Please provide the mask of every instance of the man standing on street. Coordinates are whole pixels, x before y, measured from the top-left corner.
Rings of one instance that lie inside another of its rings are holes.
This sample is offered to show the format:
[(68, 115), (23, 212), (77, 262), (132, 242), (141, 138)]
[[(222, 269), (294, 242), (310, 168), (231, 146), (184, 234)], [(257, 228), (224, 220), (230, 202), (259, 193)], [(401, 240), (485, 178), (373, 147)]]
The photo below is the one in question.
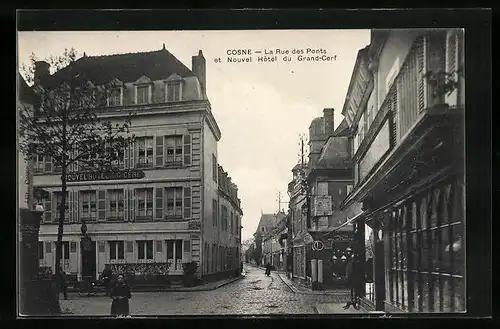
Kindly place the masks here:
[(58, 282), (59, 284), (60, 292), (62, 292), (65, 300), (67, 300), (67, 280), (66, 275), (62, 267), (60, 267), (59, 272)]

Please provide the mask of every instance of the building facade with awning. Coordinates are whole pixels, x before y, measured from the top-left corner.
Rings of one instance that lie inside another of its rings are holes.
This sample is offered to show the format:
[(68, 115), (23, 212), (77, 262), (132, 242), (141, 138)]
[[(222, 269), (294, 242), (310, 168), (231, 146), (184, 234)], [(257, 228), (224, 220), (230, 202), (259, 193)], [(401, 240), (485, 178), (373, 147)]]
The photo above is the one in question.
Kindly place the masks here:
[[(355, 221), (360, 228), (367, 224), (374, 232), (371, 237), (374, 254), (374, 269), (375, 290), (371, 300), (365, 300), (368, 307), (387, 312), (460, 312), (465, 310), (464, 248), (447, 248), (464, 242), (464, 195), (463, 132), (465, 99), (463, 70), (464, 60), (463, 31), (455, 29), (437, 30), (373, 30), (371, 44), (359, 52), (343, 111), (355, 136), (353, 140), (354, 189), (340, 206), (345, 209), (355, 202), (363, 203), (363, 213)], [(446, 81), (454, 81), (450, 89)]]

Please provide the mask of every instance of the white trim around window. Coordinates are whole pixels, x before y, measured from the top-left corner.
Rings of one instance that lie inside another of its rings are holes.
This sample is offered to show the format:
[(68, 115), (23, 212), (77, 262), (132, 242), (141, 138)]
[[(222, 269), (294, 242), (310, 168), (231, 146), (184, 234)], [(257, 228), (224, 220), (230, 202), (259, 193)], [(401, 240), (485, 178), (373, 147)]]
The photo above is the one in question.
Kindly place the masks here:
[[(182, 100), (183, 90), (183, 85), (182, 80), (173, 80), (165, 83), (165, 102), (174, 102)], [(174, 88), (177, 87), (179, 88)]]
[[(140, 84), (134, 86), (134, 104), (140, 105), (143, 104), (151, 104), (152, 102), (152, 85), (150, 84)], [(144, 95), (141, 96), (141, 99), (139, 99), (139, 89), (146, 89), (144, 88), (148, 88), (147, 95), (147, 101), (144, 101)]]

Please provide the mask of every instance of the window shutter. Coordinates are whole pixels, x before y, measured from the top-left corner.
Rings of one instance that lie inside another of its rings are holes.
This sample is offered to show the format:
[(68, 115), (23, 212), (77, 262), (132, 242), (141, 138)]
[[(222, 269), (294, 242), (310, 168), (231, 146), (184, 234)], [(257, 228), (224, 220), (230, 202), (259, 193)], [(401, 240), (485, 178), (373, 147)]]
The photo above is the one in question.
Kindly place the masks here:
[(74, 223), (78, 223), (79, 221), (79, 193), (78, 191), (74, 191), (73, 202), (73, 221)]
[(417, 69), (418, 73), (418, 108), (419, 112), (423, 110), (427, 107), (427, 83), (425, 74), (427, 73), (426, 52), (426, 38), (427, 37), (423, 36), (418, 38), (416, 42)]
[(128, 221), (129, 219), (129, 191), (128, 189), (124, 189), (124, 221)]
[(48, 194), (48, 198), (45, 203), (44, 205), (46, 209), (45, 208), (44, 218), (44, 222), (51, 222), (52, 216), (52, 193), (49, 192)]
[(129, 221), (134, 221), (135, 217), (134, 208), (135, 210), (134, 204), (135, 206), (135, 189), (131, 189), (130, 191), (129, 189)]
[(129, 150), (129, 164), (130, 169), (131, 169), (135, 168), (134, 157), (135, 144), (133, 141), (130, 145)]
[(124, 160), (125, 166), (124, 164), (125, 169), (128, 169), (130, 167), (129, 158), (130, 144), (129, 144), (125, 147), (124, 154)]
[(163, 219), (163, 189), (161, 186), (160, 188), (156, 188), (155, 214), (155, 218), (160, 220)]
[(186, 187), (183, 189), (184, 197), (184, 219), (190, 218), (192, 217), (191, 210), (191, 189), (190, 187)]
[(191, 241), (189, 240), (184, 240), (183, 252), (190, 252), (191, 250)]
[(105, 220), (106, 216), (106, 191), (104, 190), (99, 190), (98, 193), (98, 219), (101, 220)]
[(164, 142), (164, 136), (156, 136), (156, 160), (155, 164), (158, 168), (159, 167), (163, 166), (164, 162), (163, 157), (163, 151), (164, 145), (163, 140)]
[(191, 135), (189, 134), (185, 134), (183, 137), (184, 143), (183, 141), (184, 147), (184, 165), (191, 165)]
[(44, 171), (47, 172), (52, 172), (52, 158), (48, 156), (46, 156), (45, 158), (44, 156), (45, 162), (45, 166)]
[(73, 195), (74, 195), (72, 191), (68, 191), (68, 204), (69, 210), (68, 208), (69, 218), (66, 220), (69, 221), (71, 224), (73, 221)]

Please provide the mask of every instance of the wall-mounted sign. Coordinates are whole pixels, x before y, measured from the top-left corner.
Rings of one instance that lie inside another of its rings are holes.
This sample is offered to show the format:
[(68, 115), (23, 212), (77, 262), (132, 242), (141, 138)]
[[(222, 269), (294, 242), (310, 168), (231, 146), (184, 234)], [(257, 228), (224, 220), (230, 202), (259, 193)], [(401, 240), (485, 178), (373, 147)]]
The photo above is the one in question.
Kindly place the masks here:
[(67, 182), (87, 181), (110, 180), (133, 179), (140, 179), (145, 177), (145, 172), (138, 170), (120, 170), (116, 171), (99, 171), (93, 172), (71, 173), (67, 174), (66, 177)]
[(315, 241), (314, 241), (312, 246), (312, 250), (319, 251), (323, 250), (324, 248), (324, 244), (321, 240), (317, 240)]
[(332, 197), (328, 195), (323, 195), (319, 196), (314, 197), (314, 210), (313, 215), (316, 216), (328, 216), (332, 214)]
[(385, 123), (382, 127), (372, 142), (359, 164), (359, 180), (362, 181), (370, 171), (373, 167), (386, 153), (390, 148), (390, 121), (387, 119)]

